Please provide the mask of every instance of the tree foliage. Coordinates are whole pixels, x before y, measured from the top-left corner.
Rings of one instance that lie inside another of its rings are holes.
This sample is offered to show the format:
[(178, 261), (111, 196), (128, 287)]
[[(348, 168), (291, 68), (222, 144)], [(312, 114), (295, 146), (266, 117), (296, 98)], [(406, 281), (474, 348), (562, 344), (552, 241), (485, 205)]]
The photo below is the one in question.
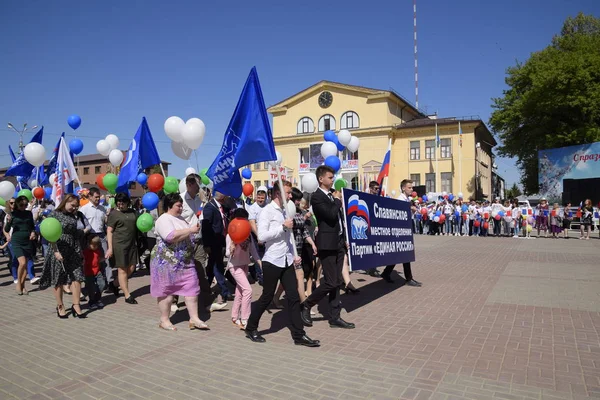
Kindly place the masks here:
[(522, 195), (522, 193), (516, 183), (513, 183), (512, 187), (506, 190), (504, 198), (507, 199), (512, 199)]
[(499, 155), (517, 157), (517, 165), (522, 173), (521, 180), (525, 193), (535, 193), (539, 190), (538, 179), (538, 150), (590, 143), (600, 140), (600, 19), (580, 13), (575, 18), (567, 17), (560, 34), (553, 37), (551, 45), (541, 51), (533, 53), (527, 61), (508, 68), (505, 81), (509, 88), (503, 92), (502, 97), (492, 99), (493, 112), (489, 122), (492, 129), (500, 139)]

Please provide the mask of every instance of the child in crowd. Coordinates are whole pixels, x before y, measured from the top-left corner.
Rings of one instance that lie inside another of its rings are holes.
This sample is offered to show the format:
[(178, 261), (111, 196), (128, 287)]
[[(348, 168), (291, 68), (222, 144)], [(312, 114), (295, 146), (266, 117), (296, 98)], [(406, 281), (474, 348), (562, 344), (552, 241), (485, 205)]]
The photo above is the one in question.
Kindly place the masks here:
[(513, 226), (514, 232), (513, 238), (518, 238), (519, 236), (519, 232), (521, 224), (521, 211), (518, 207), (514, 207), (512, 210), (512, 216), (513, 222), (512, 220), (511, 226)]
[(105, 288), (105, 279), (101, 271), (103, 270), (102, 265), (104, 262), (104, 254), (102, 248), (102, 243), (101, 238), (97, 236), (93, 236), (90, 240), (88, 246), (83, 252), (84, 258), (84, 265), (85, 285), (89, 298), (89, 309), (95, 309), (102, 308), (105, 306), (100, 299)]
[[(229, 260), (227, 266), (227, 270), (229, 270), (236, 282), (236, 286), (234, 303), (232, 309), (232, 323), (241, 330), (245, 329), (251, 310), (252, 292), (252, 288), (248, 280), (248, 267), (251, 262), (250, 255), (258, 265), (262, 267), (258, 251), (251, 235), (243, 242), (238, 244), (234, 243), (231, 237), (227, 234), (226, 241), (226, 255)], [(236, 208), (232, 214), (232, 219), (239, 218), (247, 220), (249, 215), (245, 209), (241, 208)]]
[(550, 219), (550, 227), (552, 235), (553, 238), (557, 238), (559, 237), (561, 232), (562, 232), (562, 218), (559, 213), (560, 212), (559, 205), (558, 203), (554, 203), (553, 208), (551, 212)]

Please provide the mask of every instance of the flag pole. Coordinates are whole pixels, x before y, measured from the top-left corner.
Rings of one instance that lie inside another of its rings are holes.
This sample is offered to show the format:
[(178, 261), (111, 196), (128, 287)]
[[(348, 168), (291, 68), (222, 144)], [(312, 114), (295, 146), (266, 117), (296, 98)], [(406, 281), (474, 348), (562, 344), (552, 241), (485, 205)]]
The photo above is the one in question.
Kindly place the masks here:
[(435, 191), (438, 192), (438, 152), (439, 140), (438, 125), (436, 121), (435, 123), (435, 145), (434, 149), (435, 155)]
[(459, 119), (458, 123), (459, 131), (459, 192), (463, 192), (462, 181), (462, 135), (461, 122)]
[[(274, 163), (277, 171), (279, 190), (280, 190), (280, 194), (282, 205), (281, 207), (284, 215), (284, 218), (288, 217), (287, 214), (287, 203), (285, 200), (284, 193), (284, 189), (281, 175), (280, 166), (275, 163)], [(290, 235), (291, 239), (291, 245), (292, 243), (294, 257), (298, 256), (296, 247), (295, 238), (293, 233)], [(290, 217), (293, 219), (293, 216)]]

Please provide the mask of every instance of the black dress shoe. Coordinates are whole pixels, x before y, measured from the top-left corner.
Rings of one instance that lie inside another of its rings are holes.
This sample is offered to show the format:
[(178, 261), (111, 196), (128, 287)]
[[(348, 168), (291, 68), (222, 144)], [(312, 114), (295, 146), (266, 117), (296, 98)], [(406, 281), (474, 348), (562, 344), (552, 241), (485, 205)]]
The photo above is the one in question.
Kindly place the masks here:
[(410, 279), (412, 280), (406, 282), (406, 285), (411, 286), (417, 287), (421, 287), (422, 285), (423, 284), (413, 279)]
[(355, 329), (355, 324), (347, 322), (340, 318), (337, 319), (329, 321), (329, 326), (332, 328)]
[(129, 296), (129, 297), (125, 299), (125, 302), (129, 304), (138, 304), (138, 303), (132, 295)]
[(360, 293), (360, 290), (356, 288), (351, 284), (347, 285), (341, 290), (343, 290), (347, 293), (353, 294), (357, 294)]
[(373, 277), (379, 277), (381, 276), (378, 270), (374, 269), (370, 269), (372, 270), (368, 270), (367, 274)]
[(250, 330), (245, 330), (246, 334), (246, 337), (250, 339), (252, 341), (258, 343), (263, 343), (267, 341), (259, 334), (257, 330), (249, 331)]
[(312, 319), (310, 313), (310, 308), (306, 307), (303, 303), (301, 306), (301, 318), (304, 325), (308, 327), (312, 327), (313, 325)]
[(317, 340), (313, 340), (308, 337), (309, 336), (304, 335), (300, 338), (294, 340), (294, 344), (309, 347), (319, 347), (321, 343)]
[(394, 280), (392, 280), (391, 276), (386, 274), (381, 274), (381, 278), (388, 283), (394, 283)]

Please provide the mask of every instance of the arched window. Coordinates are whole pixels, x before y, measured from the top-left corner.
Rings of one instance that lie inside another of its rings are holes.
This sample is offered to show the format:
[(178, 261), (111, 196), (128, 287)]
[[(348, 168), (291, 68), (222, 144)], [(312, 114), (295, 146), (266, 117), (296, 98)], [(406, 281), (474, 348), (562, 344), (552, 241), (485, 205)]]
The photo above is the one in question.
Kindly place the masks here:
[(359, 118), (358, 114), (352, 111), (348, 111), (341, 115), (341, 129), (346, 129), (359, 128)]
[(323, 132), (329, 130), (335, 130), (336, 128), (336, 123), (335, 119), (332, 115), (328, 114), (322, 116), (319, 120), (318, 124), (318, 128), (319, 132)]
[(312, 133), (314, 132), (314, 123), (312, 119), (308, 117), (303, 117), (298, 121), (297, 128), (297, 134), (301, 134)]

